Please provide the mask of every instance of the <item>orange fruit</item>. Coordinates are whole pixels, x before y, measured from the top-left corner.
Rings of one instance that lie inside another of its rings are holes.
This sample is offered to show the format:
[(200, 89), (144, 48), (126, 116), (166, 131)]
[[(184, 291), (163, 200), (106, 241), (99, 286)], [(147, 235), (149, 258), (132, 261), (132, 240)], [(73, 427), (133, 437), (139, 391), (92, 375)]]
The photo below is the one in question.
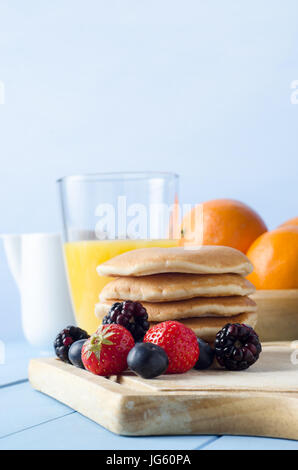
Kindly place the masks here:
[(293, 217), (295, 218), (290, 219), (279, 226), (278, 228), (282, 227), (293, 226), (298, 226), (298, 217)]
[(228, 199), (217, 199), (205, 202), (195, 207), (183, 218), (182, 225), (182, 243), (185, 245), (199, 244), (208, 245), (221, 245), (233, 247), (245, 253), (253, 242), (256, 239), (263, 233), (267, 231), (267, 227), (261, 217), (252, 209), (247, 205), (239, 201)]
[(285, 289), (298, 288), (298, 227), (291, 226), (279, 228), (261, 235), (252, 245), (246, 254), (254, 266), (254, 271), (247, 278), (255, 285), (257, 289)]

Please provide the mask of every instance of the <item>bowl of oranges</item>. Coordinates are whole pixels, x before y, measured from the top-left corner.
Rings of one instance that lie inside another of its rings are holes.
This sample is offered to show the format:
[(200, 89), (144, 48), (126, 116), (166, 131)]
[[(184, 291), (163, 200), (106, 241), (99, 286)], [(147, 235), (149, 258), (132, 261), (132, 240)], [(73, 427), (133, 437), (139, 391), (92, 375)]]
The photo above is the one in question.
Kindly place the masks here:
[(256, 292), (252, 296), (258, 306), (258, 320), (257, 331), (262, 341), (292, 341), (298, 339), (298, 217), (288, 220), (273, 230), (269, 230), (260, 215), (247, 205), (239, 201), (228, 199), (216, 199), (199, 204), (183, 218), (181, 228), (182, 237), (181, 244), (189, 246), (200, 243), (206, 245), (219, 245), (230, 246), (239, 250), (246, 254), (254, 266), (254, 270), (247, 278), (256, 286)]

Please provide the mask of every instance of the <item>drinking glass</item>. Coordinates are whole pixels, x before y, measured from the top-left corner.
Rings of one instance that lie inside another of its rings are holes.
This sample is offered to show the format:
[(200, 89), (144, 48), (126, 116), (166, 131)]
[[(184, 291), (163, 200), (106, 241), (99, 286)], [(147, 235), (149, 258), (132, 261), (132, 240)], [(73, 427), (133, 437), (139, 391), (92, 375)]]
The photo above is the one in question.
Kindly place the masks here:
[(86, 330), (91, 334), (97, 329), (99, 322), (95, 315), (95, 306), (99, 299), (99, 295), (105, 284), (112, 279), (98, 275), (96, 269), (98, 265), (117, 255), (130, 250), (145, 247), (164, 247), (177, 246), (179, 233), (177, 216), (178, 194), (178, 176), (173, 173), (145, 172), (133, 172), (131, 173), (104, 173), (64, 177), (58, 180), (64, 230), (64, 250), (70, 290), (75, 314), (78, 326)]

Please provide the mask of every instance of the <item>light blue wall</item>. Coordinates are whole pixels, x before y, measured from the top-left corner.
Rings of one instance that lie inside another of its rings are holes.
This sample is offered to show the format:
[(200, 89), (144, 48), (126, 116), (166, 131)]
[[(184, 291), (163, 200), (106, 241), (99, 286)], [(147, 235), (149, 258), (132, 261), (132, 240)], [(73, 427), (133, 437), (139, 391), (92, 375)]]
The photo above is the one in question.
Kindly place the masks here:
[[(181, 174), (181, 195), (184, 202), (194, 202), (219, 197), (232, 197), (245, 201), (255, 207), (271, 227), (298, 213), (297, 201), (298, 183), (297, 166), (298, 106), (290, 103), (290, 83), (298, 77), (298, 0), (146, 0), (25, 0), (0, 0), (0, 81), (5, 82), (6, 100), (0, 107), (0, 232), (55, 231), (59, 226), (59, 220), (54, 180), (61, 175), (84, 172), (126, 170), (173, 170)], [(1, 247), (0, 255), (1, 337), (20, 335), (17, 291), (8, 272)]]

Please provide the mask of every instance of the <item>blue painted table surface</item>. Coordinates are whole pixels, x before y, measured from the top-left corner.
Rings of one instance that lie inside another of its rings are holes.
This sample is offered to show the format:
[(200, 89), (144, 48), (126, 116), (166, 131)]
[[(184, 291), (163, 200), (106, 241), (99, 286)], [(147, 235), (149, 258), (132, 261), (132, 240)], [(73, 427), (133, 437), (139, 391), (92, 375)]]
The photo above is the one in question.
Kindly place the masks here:
[(43, 355), (52, 355), (52, 351), (42, 353), (23, 342), (11, 342), (6, 344), (6, 352), (5, 363), (0, 366), (0, 449), (70, 449), (104, 449), (119, 450), (123, 449), (164, 450), (189, 450), (250, 449), (298, 450), (298, 441), (254, 437), (216, 436), (202, 436), (198, 435), (182, 436), (170, 436), (126, 437), (116, 435), (57, 401), (32, 389), (27, 378), (27, 371), (29, 359)]

